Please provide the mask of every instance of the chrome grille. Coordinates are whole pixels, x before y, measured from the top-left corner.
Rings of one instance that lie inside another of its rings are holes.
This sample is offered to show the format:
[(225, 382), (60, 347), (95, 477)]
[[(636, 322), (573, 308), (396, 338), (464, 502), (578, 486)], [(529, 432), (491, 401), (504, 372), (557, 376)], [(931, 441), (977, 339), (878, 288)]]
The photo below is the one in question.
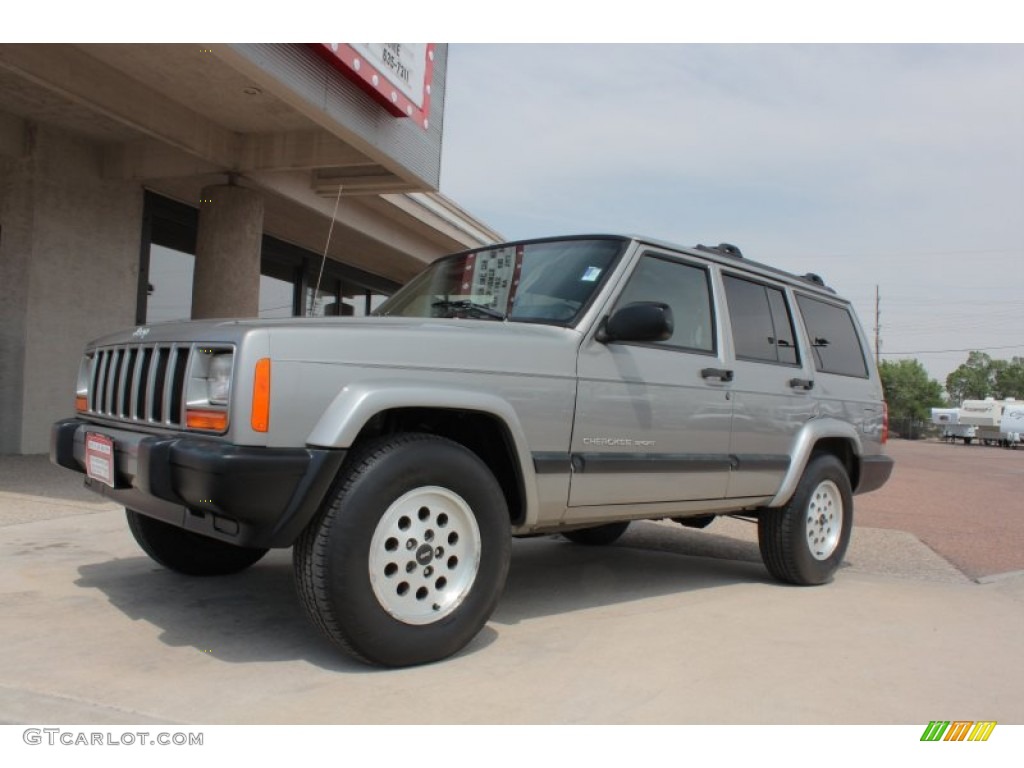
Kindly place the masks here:
[(176, 427), (183, 427), (185, 423), (185, 403), (184, 390), (193, 344), (165, 344), (127, 345), (99, 348), (92, 356), (88, 402), (88, 411), (98, 416), (129, 421)]

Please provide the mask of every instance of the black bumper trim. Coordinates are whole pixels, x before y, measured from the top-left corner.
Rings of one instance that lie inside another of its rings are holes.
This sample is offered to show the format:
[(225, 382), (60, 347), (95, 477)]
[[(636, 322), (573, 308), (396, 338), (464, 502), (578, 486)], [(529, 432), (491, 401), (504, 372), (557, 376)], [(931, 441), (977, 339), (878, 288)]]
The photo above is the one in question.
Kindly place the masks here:
[(859, 481), (854, 491), (855, 495), (865, 493), (876, 490), (884, 485), (890, 477), (894, 467), (894, 462), (892, 458), (886, 455), (870, 455), (861, 457)]
[[(118, 471), (118, 487), (112, 488), (87, 480), (86, 486), (136, 511), (192, 531), (243, 546), (256, 547), (290, 547), (321, 506), (346, 456), (345, 450), (309, 448), (270, 448), (239, 446), (206, 438), (186, 436), (145, 436), (132, 447), (135, 454), (134, 475)], [(127, 446), (117, 445), (117, 432), (75, 418), (54, 424), (51, 434), (51, 462), (82, 473), (84, 468), (75, 454), (76, 440), (80, 444), (85, 431), (113, 434), (119, 460)]]

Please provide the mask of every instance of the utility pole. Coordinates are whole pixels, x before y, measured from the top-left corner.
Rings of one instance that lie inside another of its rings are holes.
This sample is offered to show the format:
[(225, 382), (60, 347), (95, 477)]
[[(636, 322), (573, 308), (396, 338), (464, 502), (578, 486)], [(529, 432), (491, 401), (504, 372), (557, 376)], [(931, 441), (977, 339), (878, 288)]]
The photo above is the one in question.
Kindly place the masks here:
[(875, 345), (876, 367), (880, 365), (880, 307), (880, 294), (878, 284), (876, 284), (875, 309), (875, 322), (874, 326), (875, 338)]

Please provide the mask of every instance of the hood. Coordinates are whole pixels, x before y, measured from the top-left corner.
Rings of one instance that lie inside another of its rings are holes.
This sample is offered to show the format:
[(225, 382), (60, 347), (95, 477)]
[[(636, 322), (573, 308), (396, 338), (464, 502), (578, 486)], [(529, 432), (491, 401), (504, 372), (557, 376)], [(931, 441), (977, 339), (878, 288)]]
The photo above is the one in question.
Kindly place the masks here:
[(91, 343), (89, 347), (130, 344), (209, 342), (241, 345), (249, 335), (264, 335), (274, 361), (343, 364), (390, 368), (395, 367), (502, 373), (511, 372), (559, 375), (571, 375), (575, 370), (575, 354), (583, 334), (574, 329), (542, 324), (474, 319), (370, 318), (339, 318), (235, 319), (169, 322), (142, 326), (103, 337)]

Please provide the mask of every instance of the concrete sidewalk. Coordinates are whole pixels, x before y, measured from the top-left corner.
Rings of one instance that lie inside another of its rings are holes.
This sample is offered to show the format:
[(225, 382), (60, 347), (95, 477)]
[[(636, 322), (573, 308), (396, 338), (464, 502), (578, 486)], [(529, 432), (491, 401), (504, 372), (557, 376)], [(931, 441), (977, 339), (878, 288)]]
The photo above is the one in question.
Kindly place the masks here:
[(857, 527), (846, 565), (828, 587), (796, 588), (773, 583), (759, 562), (754, 525), (723, 518), (703, 532), (660, 523), (638, 523), (613, 547), (591, 550), (551, 537), (515, 541), (510, 582), (496, 613), (481, 635), (456, 658), (410, 671), (378, 671), (348, 661), (319, 636), (302, 613), (292, 586), (289, 551), (274, 552), (243, 575), (210, 579), (185, 578), (164, 570), (143, 555), (128, 532), (122, 511), (83, 489), (77, 476), (50, 466), (42, 457), (0, 457), (0, 697), (0, 723), (924, 723), (936, 719), (986, 719), (1024, 724), (1024, 669), (1020, 651), (1024, 628), (1024, 575), (1012, 574), (978, 585), (907, 533)]

